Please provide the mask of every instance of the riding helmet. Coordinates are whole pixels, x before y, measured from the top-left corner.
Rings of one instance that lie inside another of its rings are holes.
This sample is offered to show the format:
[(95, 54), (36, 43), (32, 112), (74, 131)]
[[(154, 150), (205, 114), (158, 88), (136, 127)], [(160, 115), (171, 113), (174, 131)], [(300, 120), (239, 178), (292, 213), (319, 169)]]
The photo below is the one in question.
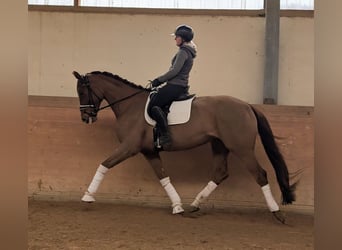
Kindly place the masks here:
[(174, 33), (175, 36), (180, 36), (185, 42), (189, 42), (193, 39), (194, 35), (193, 29), (190, 26), (186, 25), (181, 25), (177, 27), (175, 32)]

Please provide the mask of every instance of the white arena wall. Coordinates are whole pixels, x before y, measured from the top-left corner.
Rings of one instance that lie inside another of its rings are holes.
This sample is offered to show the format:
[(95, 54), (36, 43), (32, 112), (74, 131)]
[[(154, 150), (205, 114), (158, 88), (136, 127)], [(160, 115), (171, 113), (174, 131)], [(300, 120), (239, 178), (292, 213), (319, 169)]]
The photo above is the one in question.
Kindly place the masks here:
[[(190, 79), (191, 91), (201, 95), (211, 95), (224, 94), (234, 96), (250, 103), (262, 103), (264, 66), (265, 17), (192, 15), (164, 15), (68, 12), (29, 11), (29, 95), (76, 97), (75, 81), (71, 73), (74, 69), (84, 74), (95, 70), (112, 72), (138, 84), (145, 85), (156, 77), (166, 72), (170, 65), (170, 61), (177, 50), (174, 40), (170, 35), (177, 25), (184, 23), (191, 25), (195, 31), (195, 41), (198, 46), (198, 56), (195, 61)], [(314, 106), (314, 96), (313, 17), (280, 17), (279, 83), (278, 104), (285, 105)]]

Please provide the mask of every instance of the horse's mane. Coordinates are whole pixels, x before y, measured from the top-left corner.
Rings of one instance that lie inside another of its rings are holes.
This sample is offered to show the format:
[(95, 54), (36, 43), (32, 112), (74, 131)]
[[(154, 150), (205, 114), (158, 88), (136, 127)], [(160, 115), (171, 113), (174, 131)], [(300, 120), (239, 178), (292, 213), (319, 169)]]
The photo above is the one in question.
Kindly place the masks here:
[(122, 82), (127, 85), (132, 87), (138, 89), (149, 91), (150, 90), (146, 88), (142, 86), (141, 86), (129, 81), (128, 80), (123, 78), (118, 75), (115, 75), (109, 72), (103, 71), (105, 72), (98, 71), (94, 71), (89, 74), (100, 74), (105, 76), (110, 77), (116, 80), (118, 80)]

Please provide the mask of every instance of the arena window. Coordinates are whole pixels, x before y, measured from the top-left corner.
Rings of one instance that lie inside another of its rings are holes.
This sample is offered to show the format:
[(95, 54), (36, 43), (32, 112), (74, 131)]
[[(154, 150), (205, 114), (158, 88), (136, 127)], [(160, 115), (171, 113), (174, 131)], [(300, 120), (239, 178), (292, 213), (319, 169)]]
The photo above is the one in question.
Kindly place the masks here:
[[(181, 9), (241, 9), (248, 10), (263, 9), (264, 4), (264, 0), (194, 0), (81, 0), (77, 1), (73, 0), (28, 0), (28, 5), (42, 5), (65, 6), (73, 6), (75, 5), (91, 7), (112, 7), (135, 8), (158, 8)], [(280, 0), (281, 9), (314, 10), (314, 0)]]
[(280, 0), (280, 9), (285, 10), (285, 9), (292, 10), (314, 10), (314, 0)]
[(61, 6), (74, 6), (74, 0), (28, 0), (28, 4), (31, 5), (44, 5)]
[(206, 0), (139, 0), (80, 0), (80, 6), (106, 7), (113, 7), (136, 8), (151, 8), (184, 9), (246, 9), (263, 9), (263, 4), (264, 0)]

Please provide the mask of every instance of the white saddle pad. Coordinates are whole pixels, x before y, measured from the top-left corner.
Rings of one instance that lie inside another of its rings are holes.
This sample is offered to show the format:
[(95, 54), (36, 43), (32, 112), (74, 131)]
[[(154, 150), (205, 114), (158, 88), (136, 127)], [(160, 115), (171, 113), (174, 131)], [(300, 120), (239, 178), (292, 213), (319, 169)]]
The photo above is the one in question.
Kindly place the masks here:
[[(192, 102), (195, 97), (195, 96), (191, 98), (183, 101), (173, 101), (170, 107), (170, 112), (167, 117), (169, 126), (170, 125), (182, 124), (189, 121), (191, 112), (191, 106)], [(150, 96), (149, 96), (146, 103), (145, 108), (145, 118), (146, 122), (150, 125), (155, 126), (156, 122), (148, 115), (147, 110), (148, 105), (150, 101)]]

